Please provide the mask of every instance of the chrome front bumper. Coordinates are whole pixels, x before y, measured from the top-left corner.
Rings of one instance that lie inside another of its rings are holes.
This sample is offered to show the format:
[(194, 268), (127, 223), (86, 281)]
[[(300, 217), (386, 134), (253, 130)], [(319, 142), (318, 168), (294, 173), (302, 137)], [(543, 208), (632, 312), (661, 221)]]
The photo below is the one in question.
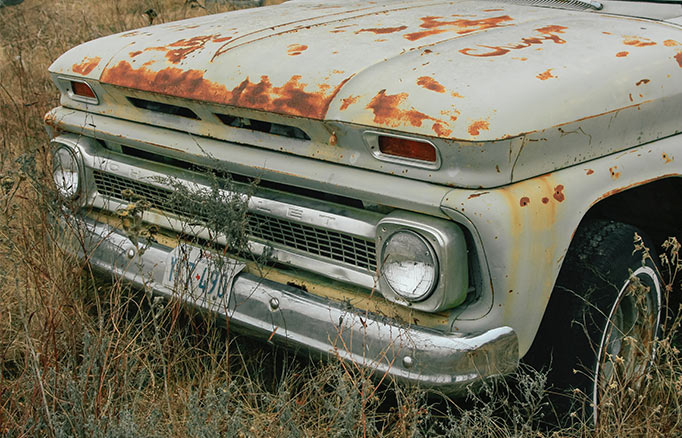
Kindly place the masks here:
[[(284, 344), (295, 349), (318, 355), (350, 361), (363, 366), (379, 377), (385, 376), (449, 394), (462, 393), (467, 385), (488, 377), (507, 374), (515, 370), (518, 363), (518, 343), (516, 333), (509, 327), (499, 327), (485, 332), (469, 334), (455, 333), (447, 334), (414, 326), (401, 324), (382, 316), (360, 311), (311, 295), (296, 288), (264, 279), (244, 271), (235, 278), (228, 306), (214, 311), (229, 319), (230, 327), (237, 326), (256, 336)], [(81, 257), (86, 253), (88, 261), (96, 270), (111, 274), (136, 286), (156, 294), (169, 297), (174, 296), (174, 292), (162, 284), (167, 257), (172, 248), (153, 243), (142, 252), (120, 231), (106, 224), (96, 223), (88, 218), (78, 218), (77, 225), (80, 243), (74, 246)]]

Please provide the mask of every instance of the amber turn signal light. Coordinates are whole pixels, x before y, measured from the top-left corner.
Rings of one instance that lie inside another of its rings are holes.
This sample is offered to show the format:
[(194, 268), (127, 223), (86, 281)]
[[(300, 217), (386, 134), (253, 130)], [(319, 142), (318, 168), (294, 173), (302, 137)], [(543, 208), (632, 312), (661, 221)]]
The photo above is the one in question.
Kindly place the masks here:
[(74, 94), (75, 95), (87, 98), (93, 99), (97, 99), (96, 95), (92, 89), (88, 84), (83, 82), (71, 81), (71, 87)]
[(434, 146), (429, 143), (422, 142), (403, 138), (383, 136), (379, 136), (378, 140), (379, 144), (379, 149), (382, 154), (404, 158), (429, 162), (435, 163), (437, 160), (437, 154)]

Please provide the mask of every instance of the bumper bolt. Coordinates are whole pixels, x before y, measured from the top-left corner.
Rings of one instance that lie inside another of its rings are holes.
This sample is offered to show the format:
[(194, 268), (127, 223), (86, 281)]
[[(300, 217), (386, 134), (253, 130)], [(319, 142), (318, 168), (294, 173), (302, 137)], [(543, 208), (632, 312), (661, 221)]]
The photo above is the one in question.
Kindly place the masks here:
[(278, 309), (280, 305), (280, 303), (278, 299), (273, 297), (273, 298), (270, 299), (269, 304), (272, 311), (273, 309), (273, 311)]
[(135, 258), (136, 252), (135, 248), (131, 248), (129, 249), (128, 249), (126, 254), (129, 259)]
[(414, 361), (412, 357), (410, 356), (405, 356), (402, 361), (403, 362), (403, 366), (408, 369), (413, 367), (412, 366), (414, 365)]

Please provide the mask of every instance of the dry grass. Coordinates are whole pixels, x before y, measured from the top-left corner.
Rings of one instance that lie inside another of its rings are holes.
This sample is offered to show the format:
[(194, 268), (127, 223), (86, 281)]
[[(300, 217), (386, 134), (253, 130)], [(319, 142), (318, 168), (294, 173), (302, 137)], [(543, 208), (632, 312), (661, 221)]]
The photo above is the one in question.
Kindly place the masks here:
[[(459, 402), (429, 398), (421, 391), (389, 384), (378, 388), (367, 376), (333, 362), (322, 364), (298, 359), (268, 345), (235, 338), (212, 319), (190, 314), (175, 303), (163, 302), (94, 277), (88, 268), (53, 245), (56, 230), (48, 216), (57, 207), (46, 172), (49, 154), (48, 139), (42, 124), (43, 114), (58, 104), (58, 93), (47, 77), (47, 67), (61, 53), (83, 41), (149, 24), (143, 12), (151, 8), (158, 12), (156, 23), (207, 13), (183, 0), (56, 0), (50, 2), (27, 0), (21, 6), (0, 9), (0, 293), (0, 436), (165, 436), (453, 436), (670, 436), (681, 433), (682, 367), (674, 338), (680, 319), (670, 322), (671, 334), (661, 342), (658, 361), (646, 386), (635, 394), (617, 386), (605, 398), (605, 413), (597, 431), (577, 419), (567, 426), (547, 425), (547, 391), (543, 374), (526, 370), (509, 382), (492, 382), (480, 395)], [(670, 262), (679, 270), (679, 258)]]

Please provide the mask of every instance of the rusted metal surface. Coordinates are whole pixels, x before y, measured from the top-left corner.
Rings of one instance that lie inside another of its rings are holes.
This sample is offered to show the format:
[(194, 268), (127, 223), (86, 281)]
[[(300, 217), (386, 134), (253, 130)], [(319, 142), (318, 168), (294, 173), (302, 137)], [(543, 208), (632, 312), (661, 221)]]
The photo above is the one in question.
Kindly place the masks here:
[(466, 215), (472, 222), (470, 226), (474, 235), (479, 236), (487, 259), (491, 281), (490, 299), (484, 299), (466, 309), (454, 324), (459, 330), (469, 330), (485, 321), (491, 325), (508, 323), (519, 335), (521, 354), (528, 349), (538, 327), (573, 234), (586, 212), (599, 201), (632, 188), (665, 178), (682, 178), (682, 163), (678, 157), (682, 152), (682, 138), (678, 135), (624, 152), (603, 157), (586, 165), (578, 165), (500, 188), (473, 193), (469, 190), (453, 189), (443, 200), (443, 208), (456, 220), (461, 220), (461, 215)]
[[(182, 120), (182, 131), (246, 144), (451, 186), (492, 187), (545, 173), (679, 132), (682, 109), (682, 31), (673, 25), (633, 18), (490, 2), (408, 2), (391, 0), (378, 4), (362, 2), (291, 2), (280, 6), (246, 10), (146, 28), (89, 42), (65, 54), (50, 67), (54, 77), (71, 76), (88, 80), (100, 97), (99, 106), (87, 105), (62, 97), (63, 106), (176, 129), (179, 121), (132, 109), (126, 97), (156, 100), (189, 108), (201, 116), (199, 121)], [(406, 169), (398, 165), (376, 161), (361, 138), (362, 130), (369, 128), (431, 138), (443, 157), (441, 172)], [(266, 141), (235, 129), (226, 129), (208, 110), (209, 111), (299, 127), (312, 138), (306, 145)]]

